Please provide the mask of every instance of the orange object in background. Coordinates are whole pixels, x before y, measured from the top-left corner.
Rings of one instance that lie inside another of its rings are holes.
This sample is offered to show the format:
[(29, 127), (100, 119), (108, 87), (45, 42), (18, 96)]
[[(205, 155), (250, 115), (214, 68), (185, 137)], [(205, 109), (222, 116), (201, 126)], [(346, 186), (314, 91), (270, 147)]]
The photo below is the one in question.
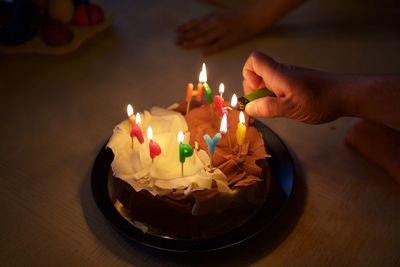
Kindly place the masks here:
[(49, 17), (55, 20), (57, 20), (65, 24), (68, 24), (72, 19), (74, 15), (74, 4), (72, 0), (50, 0), (48, 3), (47, 12)]

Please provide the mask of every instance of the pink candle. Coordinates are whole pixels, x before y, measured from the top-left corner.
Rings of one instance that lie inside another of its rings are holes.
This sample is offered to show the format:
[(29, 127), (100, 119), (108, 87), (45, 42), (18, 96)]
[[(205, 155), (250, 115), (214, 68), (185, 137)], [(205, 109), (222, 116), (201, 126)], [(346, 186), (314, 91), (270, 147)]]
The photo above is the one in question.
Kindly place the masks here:
[(221, 83), (219, 88), (220, 96), (216, 95), (213, 99), (213, 107), (216, 114), (220, 117), (222, 117), (224, 112), (224, 100), (222, 94), (223, 96), (224, 89), (224, 85), (225, 84)]
[(151, 127), (148, 127), (147, 132), (147, 136), (149, 140), (149, 146), (150, 156), (153, 161), (155, 157), (161, 154), (161, 149), (159, 145), (153, 140), (152, 141), (153, 136), (153, 132)]
[(134, 126), (132, 126), (130, 133), (131, 138), (132, 138), (136, 137), (139, 143), (142, 144), (144, 141), (144, 139), (142, 131), (139, 125), (141, 121), (140, 113), (137, 113), (136, 118), (136, 122)]

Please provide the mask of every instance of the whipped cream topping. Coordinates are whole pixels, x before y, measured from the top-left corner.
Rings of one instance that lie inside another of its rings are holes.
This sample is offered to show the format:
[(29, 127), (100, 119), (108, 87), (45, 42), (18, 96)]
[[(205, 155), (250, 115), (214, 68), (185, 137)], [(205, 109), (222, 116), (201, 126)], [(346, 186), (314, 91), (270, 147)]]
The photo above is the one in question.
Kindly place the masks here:
[(149, 140), (145, 136), (145, 142), (141, 145), (135, 138), (133, 150), (132, 147), (130, 134), (131, 126), (128, 119), (115, 126), (113, 133), (107, 145), (113, 151), (114, 157), (112, 164), (113, 175), (127, 182), (138, 192), (141, 190), (147, 190), (153, 195), (165, 195), (174, 190), (184, 190), (184, 194), (188, 195), (197, 190), (211, 189), (213, 181), (215, 181), (218, 191), (231, 194), (232, 190), (229, 188), (225, 174), (220, 169), (215, 169), (211, 173), (207, 168), (210, 163), (210, 159), (207, 153), (201, 149), (194, 151), (193, 156), (186, 158), (184, 165), (184, 176), (181, 175), (181, 164), (179, 160), (179, 144), (177, 140), (178, 131), (183, 131), (185, 135), (184, 143), (189, 143), (190, 137), (188, 130), (188, 126), (184, 118), (180, 113), (170, 110), (157, 107), (153, 107), (150, 112), (146, 111), (141, 114), (142, 121), (140, 126), (144, 135), (150, 125), (153, 129), (153, 141), (157, 142), (161, 148), (161, 155), (157, 156), (152, 163), (149, 152)]

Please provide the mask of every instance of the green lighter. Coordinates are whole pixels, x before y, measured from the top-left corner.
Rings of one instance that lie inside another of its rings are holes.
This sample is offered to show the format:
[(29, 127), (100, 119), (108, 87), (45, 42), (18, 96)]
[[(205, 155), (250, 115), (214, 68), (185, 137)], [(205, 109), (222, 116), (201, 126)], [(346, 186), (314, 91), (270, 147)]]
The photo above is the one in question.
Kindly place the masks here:
[(257, 90), (256, 91), (245, 96), (240, 97), (238, 100), (238, 109), (243, 111), (245, 110), (245, 106), (250, 102), (256, 99), (262, 98), (263, 97), (270, 96), (274, 97), (276, 96), (273, 92), (266, 88), (261, 88)]

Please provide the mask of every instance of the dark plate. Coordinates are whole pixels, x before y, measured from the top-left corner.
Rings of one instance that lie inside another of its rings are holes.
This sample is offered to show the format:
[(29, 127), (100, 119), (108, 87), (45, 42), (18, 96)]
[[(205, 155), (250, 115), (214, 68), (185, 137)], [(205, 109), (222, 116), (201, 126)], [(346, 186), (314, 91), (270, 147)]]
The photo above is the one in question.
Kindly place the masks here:
[(109, 189), (111, 173), (111, 163), (114, 157), (112, 151), (104, 146), (99, 153), (95, 161), (92, 172), (91, 185), (94, 198), (97, 205), (103, 214), (117, 231), (129, 239), (148, 247), (166, 251), (181, 252), (202, 252), (223, 249), (244, 242), (262, 231), (266, 230), (275, 220), (279, 219), (279, 215), (285, 206), (292, 194), (294, 183), (294, 166), (288, 150), (284, 144), (276, 134), (269, 128), (260, 122), (256, 120), (254, 125), (262, 134), (267, 150), (272, 157), (268, 160), (272, 178), (270, 192), (266, 201), (262, 207), (251, 220), (242, 226), (229, 233), (205, 240), (186, 240), (167, 238), (150, 234), (145, 234), (133, 225), (124, 216), (116, 207), (113, 197), (113, 191)]

